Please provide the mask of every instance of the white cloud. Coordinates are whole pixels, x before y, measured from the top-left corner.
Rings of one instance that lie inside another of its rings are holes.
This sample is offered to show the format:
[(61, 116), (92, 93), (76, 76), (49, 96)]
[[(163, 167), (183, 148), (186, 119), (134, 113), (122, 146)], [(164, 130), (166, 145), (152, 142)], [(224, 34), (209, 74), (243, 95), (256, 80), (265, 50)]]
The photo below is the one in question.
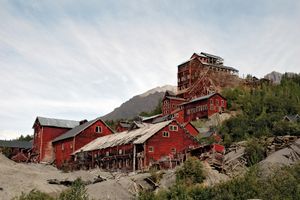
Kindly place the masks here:
[[(278, 14), (280, 10), (272, 8), (269, 9), (266, 16), (256, 16), (254, 11), (253, 16), (242, 15), (238, 18), (234, 18), (234, 12), (229, 14), (224, 11), (229, 16), (220, 16), (208, 12), (209, 8), (200, 13), (196, 5), (175, 3), (171, 6), (166, 1), (163, 5), (144, 2), (143, 6), (132, 3), (123, 4), (119, 8), (117, 4), (106, 7), (106, 3), (95, 1), (92, 6), (83, 2), (76, 4), (72, 1), (62, 5), (57, 2), (37, 3), (21, 4), (22, 10), (16, 9), (14, 4), (1, 2), (0, 17), (0, 116), (1, 123), (0, 130), (10, 130), (13, 125), (16, 132), (26, 132), (31, 131), (31, 126), (36, 115), (43, 115), (52, 117), (76, 119), (91, 118), (103, 115), (134, 95), (141, 93), (156, 86), (168, 84), (176, 85), (176, 77), (177, 65), (188, 59), (193, 52), (206, 51), (225, 57), (225, 64), (231, 65), (239, 69), (242, 75), (249, 73), (260, 76), (274, 70), (281, 71), (293, 71), (300, 72), (298, 56), (300, 52), (299, 46), (295, 43), (300, 33), (298, 24), (299, 12), (291, 16)], [(213, 10), (219, 7), (213, 3)]]

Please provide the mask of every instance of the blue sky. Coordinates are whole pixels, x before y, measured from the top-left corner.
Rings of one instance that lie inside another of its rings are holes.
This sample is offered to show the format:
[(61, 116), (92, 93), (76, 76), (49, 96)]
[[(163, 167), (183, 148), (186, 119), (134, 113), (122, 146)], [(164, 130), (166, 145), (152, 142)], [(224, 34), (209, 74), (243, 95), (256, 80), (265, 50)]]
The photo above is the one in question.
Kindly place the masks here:
[(114, 1), (34, 0), (0, 0), (0, 139), (14, 138), (18, 135), (32, 133), (31, 127), (36, 115), (41, 116), (72, 119), (91, 119), (106, 114), (134, 95), (140, 94), (151, 88), (168, 84), (176, 85), (176, 66), (190, 57), (192, 53), (204, 51), (221, 56), (225, 59), (225, 64), (240, 69), (240, 76), (249, 73), (260, 77), (274, 70), (281, 72), (289, 71), (300, 72), (300, 47), (299, 43), (300, 27), (300, 1), (283, 0), (247, 1), (234, 0), (162, 1), (155, 0), (143, 1)]

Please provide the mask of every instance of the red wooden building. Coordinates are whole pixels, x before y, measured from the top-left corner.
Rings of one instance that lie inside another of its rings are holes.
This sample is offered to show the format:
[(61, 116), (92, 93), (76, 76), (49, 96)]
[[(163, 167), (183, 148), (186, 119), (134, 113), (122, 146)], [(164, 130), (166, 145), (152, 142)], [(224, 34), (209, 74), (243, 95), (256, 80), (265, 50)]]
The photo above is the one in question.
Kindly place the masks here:
[[(216, 85), (222, 86), (219, 80), (225, 77), (232, 78), (232, 75), (237, 75), (238, 71), (237, 69), (227, 66), (223, 65), (224, 59), (218, 56), (202, 52), (200, 54), (194, 53), (189, 60), (179, 65), (178, 64), (178, 68), (177, 79), (178, 77), (177, 86), (177, 96), (190, 100), (198, 96), (208, 95), (211, 92), (216, 92)], [(218, 79), (214, 81), (210, 78)]]
[(200, 97), (192, 100), (188, 102), (181, 104), (181, 107), (184, 111), (184, 121), (186, 122), (191, 121), (202, 118), (206, 118), (216, 113), (221, 113), (225, 111), (227, 107), (227, 103), (226, 98), (225, 98), (218, 93), (215, 93)]
[(148, 169), (151, 165), (158, 165), (163, 168), (171, 167), (183, 161), (185, 154), (188, 149), (192, 149), (199, 146), (199, 144), (195, 138), (182, 126), (174, 120), (170, 120), (155, 124), (145, 124), (143, 127), (133, 130), (106, 136), (97, 139), (86, 145), (74, 153), (77, 162), (82, 163), (88, 163), (92, 166), (98, 165), (99, 166), (106, 169), (117, 170), (129, 170), (131, 171)]
[(69, 162), (71, 158), (71, 154), (80, 148), (99, 137), (100, 137), (112, 134), (113, 132), (110, 127), (105, 124), (100, 118), (96, 118), (96, 119), (89, 121), (85, 121), (83, 122), (79, 125), (54, 139), (52, 142), (54, 148), (55, 156), (55, 163), (58, 168), (62, 167), (63, 164)]
[(163, 116), (172, 114), (174, 111), (178, 109), (179, 105), (185, 102), (186, 100), (182, 98), (177, 97), (173, 94), (168, 91), (166, 91), (166, 92), (163, 99), (162, 100), (162, 114)]
[(183, 124), (184, 127), (189, 133), (195, 137), (199, 134), (199, 131), (198, 130), (192, 123), (188, 122)]
[(33, 154), (36, 154), (36, 161), (41, 162), (51, 162), (54, 160), (54, 156), (52, 142), (53, 139), (65, 133), (75, 127), (79, 125), (80, 121), (69, 120), (57, 119), (41, 117), (37, 117), (34, 123), (33, 127), (34, 131), (33, 148)]

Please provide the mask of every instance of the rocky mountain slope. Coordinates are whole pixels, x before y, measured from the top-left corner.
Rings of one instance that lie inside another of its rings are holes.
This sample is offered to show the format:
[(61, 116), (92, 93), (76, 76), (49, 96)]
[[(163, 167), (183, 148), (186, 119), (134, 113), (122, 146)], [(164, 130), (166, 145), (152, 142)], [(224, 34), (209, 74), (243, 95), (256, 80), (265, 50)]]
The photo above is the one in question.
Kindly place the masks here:
[(154, 88), (142, 94), (133, 97), (127, 101), (123, 103), (120, 107), (114, 109), (114, 110), (101, 118), (104, 120), (109, 120), (128, 119), (133, 118), (142, 112), (149, 112), (153, 110), (157, 105), (160, 99), (162, 99), (165, 91), (168, 90), (172, 90), (170, 91), (176, 92), (177, 86), (166, 85), (165, 86), (159, 87)]
[(264, 76), (264, 78), (271, 80), (273, 83), (279, 84), (281, 81), (282, 75), (284, 75), (280, 73), (275, 71), (272, 71), (272, 72)]

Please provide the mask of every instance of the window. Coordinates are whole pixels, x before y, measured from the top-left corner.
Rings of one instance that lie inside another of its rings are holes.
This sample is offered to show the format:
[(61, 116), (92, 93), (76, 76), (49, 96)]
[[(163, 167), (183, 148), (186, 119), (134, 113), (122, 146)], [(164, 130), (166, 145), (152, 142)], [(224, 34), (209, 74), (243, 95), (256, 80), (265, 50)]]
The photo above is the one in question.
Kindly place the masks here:
[(102, 131), (102, 127), (98, 126), (95, 127), (95, 132), (97, 133), (101, 133)]
[(119, 149), (119, 155), (123, 154), (122, 153), (122, 149)]
[(214, 110), (214, 105), (212, 103), (210, 106), (210, 110)]
[(62, 144), (62, 148), (61, 148), (63, 152), (64, 150), (64, 144)]
[(109, 151), (107, 151), (106, 154), (106, 156), (109, 156)]
[(70, 145), (70, 149), (73, 149), (73, 145), (71, 143)]
[(148, 151), (150, 152), (154, 152), (154, 147), (153, 146), (149, 146)]
[(169, 132), (167, 131), (163, 131), (162, 136), (165, 137), (169, 137)]
[(171, 151), (172, 154), (176, 154), (176, 148), (172, 148)]
[(217, 98), (215, 101), (217, 106), (219, 106), (219, 100)]
[(178, 131), (178, 126), (176, 125), (170, 125), (169, 128), (170, 131)]
[(210, 104), (213, 104), (213, 99), (210, 99)]
[(224, 106), (224, 100), (221, 100), (221, 106)]

